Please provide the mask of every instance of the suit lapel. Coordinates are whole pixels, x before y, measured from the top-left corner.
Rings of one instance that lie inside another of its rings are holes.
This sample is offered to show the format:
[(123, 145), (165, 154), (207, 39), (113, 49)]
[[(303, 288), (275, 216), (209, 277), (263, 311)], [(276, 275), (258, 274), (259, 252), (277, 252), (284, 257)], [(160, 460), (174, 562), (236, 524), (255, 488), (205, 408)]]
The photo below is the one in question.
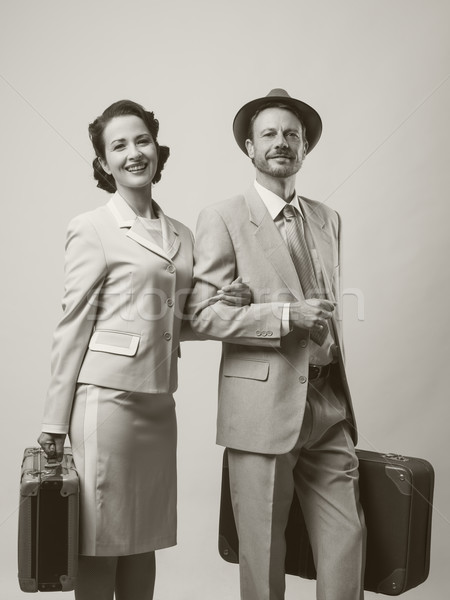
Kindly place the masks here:
[(332, 240), (329, 234), (325, 229), (325, 220), (301, 197), (300, 203), (305, 216), (306, 222), (311, 239), (307, 241), (310, 248), (315, 248), (316, 250), (325, 286), (325, 290), (328, 298), (334, 302), (336, 299), (331, 285), (331, 281), (333, 272), (333, 261)]
[(159, 206), (153, 201), (155, 211), (161, 222), (163, 242), (163, 249), (151, 240), (148, 233), (136, 214), (123, 198), (116, 192), (108, 203), (107, 206), (113, 215), (119, 227), (124, 230), (126, 235), (131, 239), (152, 252), (160, 256), (166, 260), (172, 260), (178, 251), (180, 244), (177, 231), (173, 224), (164, 214)]
[(296, 299), (300, 299), (304, 298), (296, 271), (287, 247), (282, 238), (279, 231), (262, 200), (253, 186), (244, 194), (249, 210), (250, 221), (255, 225), (254, 234), (260, 245), (266, 257), (272, 265), (278, 275)]
[[(334, 265), (332, 247), (333, 241), (328, 233), (324, 228), (326, 223), (321, 216), (309, 205), (302, 197), (300, 200), (311, 235), (311, 246), (316, 248), (325, 287), (326, 297), (333, 302), (338, 302), (331, 283)], [(337, 342), (340, 349), (342, 346), (341, 329), (336, 321), (336, 309), (331, 319), (334, 338)]]
[(128, 237), (147, 249), (156, 254), (167, 260), (170, 259), (164, 249), (154, 242), (150, 238), (149, 234), (139, 219), (137, 218), (134, 223), (132, 227), (126, 232), (127, 237)]
[(178, 233), (173, 223), (163, 212), (159, 205), (153, 201), (153, 205), (155, 210), (156, 215), (160, 218), (161, 222), (162, 230), (163, 244), (164, 250), (170, 259), (172, 260), (177, 253), (180, 247), (180, 241)]

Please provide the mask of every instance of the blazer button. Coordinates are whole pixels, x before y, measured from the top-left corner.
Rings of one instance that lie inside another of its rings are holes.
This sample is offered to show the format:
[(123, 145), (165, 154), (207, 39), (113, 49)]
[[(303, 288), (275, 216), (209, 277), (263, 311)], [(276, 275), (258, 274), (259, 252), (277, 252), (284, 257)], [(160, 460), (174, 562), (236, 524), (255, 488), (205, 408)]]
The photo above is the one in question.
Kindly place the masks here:
[(307, 382), (307, 378), (304, 376), (300, 376), (299, 378), (299, 382), (303, 384)]
[(172, 339), (172, 335), (168, 332), (165, 332), (164, 335), (165, 340), (170, 341)]
[(169, 273), (173, 274), (175, 271), (176, 270), (174, 265), (173, 264), (169, 264), (166, 269)]
[(168, 298), (166, 301), (167, 306), (172, 307), (173, 307), (174, 303), (174, 300), (172, 298)]
[(305, 339), (301, 339), (303, 340), (300, 340), (299, 345), (303, 348), (305, 348), (307, 345), (307, 341)]

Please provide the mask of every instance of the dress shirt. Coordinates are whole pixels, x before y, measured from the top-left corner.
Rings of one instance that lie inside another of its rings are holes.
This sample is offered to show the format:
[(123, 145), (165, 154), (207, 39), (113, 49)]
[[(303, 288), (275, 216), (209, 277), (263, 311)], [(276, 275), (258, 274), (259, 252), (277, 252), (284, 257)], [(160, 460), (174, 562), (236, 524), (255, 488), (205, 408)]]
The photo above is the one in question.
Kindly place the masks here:
[[(287, 238), (285, 228), (285, 221), (282, 211), (286, 204), (285, 200), (255, 181), (254, 186), (262, 200), (279, 231), (286, 245), (287, 245)], [(335, 344), (330, 327), (329, 332), (327, 337), (321, 347), (311, 340), (309, 343), (310, 359), (310, 363), (316, 365), (326, 365), (333, 361)], [(309, 248), (318, 283), (320, 288), (325, 289), (323, 276), (316, 248)], [(285, 335), (291, 331), (290, 320), (290, 303), (286, 303), (283, 308), (281, 334)], [(299, 196), (295, 193), (290, 205), (297, 210), (301, 217), (301, 227), (304, 228), (305, 217), (299, 201)]]

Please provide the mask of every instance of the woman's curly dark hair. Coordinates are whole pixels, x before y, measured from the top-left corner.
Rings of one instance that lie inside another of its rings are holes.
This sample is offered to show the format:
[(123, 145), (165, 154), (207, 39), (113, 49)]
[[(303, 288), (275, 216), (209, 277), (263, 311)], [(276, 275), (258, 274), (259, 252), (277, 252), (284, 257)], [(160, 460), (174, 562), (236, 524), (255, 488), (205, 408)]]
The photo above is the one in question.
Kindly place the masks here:
[(139, 117), (144, 123), (148, 129), (155, 143), (158, 154), (158, 159), (157, 168), (152, 183), (157, 183), (161, 178), (161, 173), (168, 158), (170, 153), (169, 147), (158, 144), (157, 139), (159, 128), (159, 122), (155, 117), (153, 112), (147, 111), (139, 104), (129, 100), (121, 100), (114, 103), (110, 106), (98, 117), (90, 124), (88, 129), (90, 138), (96, 154), (93, 164), (94, 178), (96, 179), (98, 187), (108, 192), (114, 193), (117, 190), (114, 178), (103, 169), (100, 162), (99, 157), (105, 160), (105, 147), (103, 135), (106, 126), (113, 118), (121, 116), (132, 115)]

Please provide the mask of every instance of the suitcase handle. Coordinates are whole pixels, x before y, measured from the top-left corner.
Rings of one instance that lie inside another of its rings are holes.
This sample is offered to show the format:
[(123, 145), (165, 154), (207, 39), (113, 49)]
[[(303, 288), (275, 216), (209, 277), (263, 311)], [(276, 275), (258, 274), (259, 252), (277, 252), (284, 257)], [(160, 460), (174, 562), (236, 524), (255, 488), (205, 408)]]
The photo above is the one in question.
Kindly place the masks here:
[(62, 475), (63, 470), (63, 466), (62, 461), (58, 461), (57, 459), (47, 459), (46, 463), (45, 463), (43, 471), (43, 475), (49, 476), (51, 475), (55, 476), (60, 475)]
[(401, 461), (404, 462), (408, 462), (409, 459), (406, 457), (402, 455), (394, 453), (387, 453), (382, 455), (383, 457), (388, 459)]

